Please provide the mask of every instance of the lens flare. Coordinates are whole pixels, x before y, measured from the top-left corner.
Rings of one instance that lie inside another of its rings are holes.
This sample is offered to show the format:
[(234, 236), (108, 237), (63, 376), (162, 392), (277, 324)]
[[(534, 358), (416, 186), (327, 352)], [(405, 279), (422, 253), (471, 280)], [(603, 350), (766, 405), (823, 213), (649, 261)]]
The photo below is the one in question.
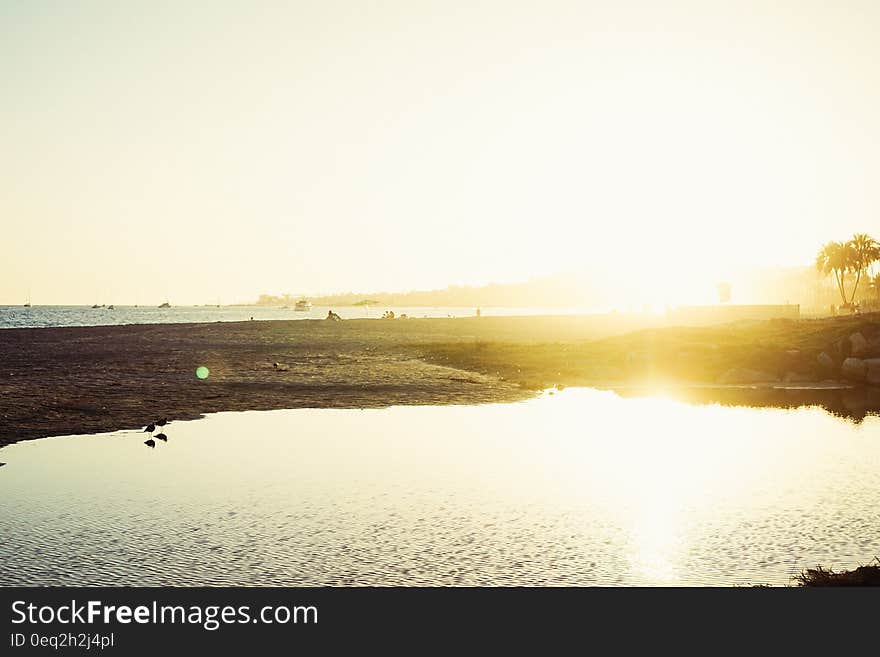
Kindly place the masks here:
[(203, 366), (199, 366), (195, 371), (196, 377), (202, 380), (207, 379), (210, 373), (210, 371), (207, 367)]

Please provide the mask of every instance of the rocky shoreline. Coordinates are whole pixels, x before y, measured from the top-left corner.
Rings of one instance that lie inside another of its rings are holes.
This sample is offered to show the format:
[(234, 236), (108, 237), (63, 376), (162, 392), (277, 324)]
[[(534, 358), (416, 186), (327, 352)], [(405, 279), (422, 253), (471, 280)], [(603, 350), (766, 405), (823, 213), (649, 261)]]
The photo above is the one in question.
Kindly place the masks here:
[[(815, 368), (803, 367), (786, 371), (781, 380), (785, 384), (818, 384), (823, 386), (853, 384), (864, 384), (880, 386), (880, 331), (873, 334), (870, 340), (860, 331), (854, 331), (847, 336), (839, 339), (816, 356)], [(780, 381), (780, 377), (765, 371), (746, 368), (735, 367), (726, 371), (717, 382), (721, 384), (740, 384), (771, 383)], [(786, 350), (786, 354), (795, 362), (801, 358), (801, 351), (797, 349)]]

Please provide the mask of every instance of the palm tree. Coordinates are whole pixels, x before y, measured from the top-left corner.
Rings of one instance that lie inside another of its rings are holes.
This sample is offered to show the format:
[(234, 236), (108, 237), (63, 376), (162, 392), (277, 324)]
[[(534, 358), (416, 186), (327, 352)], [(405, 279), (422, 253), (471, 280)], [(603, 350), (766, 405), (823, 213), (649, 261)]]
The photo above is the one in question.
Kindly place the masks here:
[(851, 244), (831, 241), (825, 244), (819, 252), (816, 259), (816, 268), (825, 275), (834, 274), (843, 305), (847, 305), (847, 297), (845, 289), (845, 278), (847, 273), (851, 271), (855, 260)]
[(875, 240), (866, 234), (854, 234), (852, 239), (847, 244), (852, 252), (851, 270), (856, 272), (856, 278), (852, 293), (850, 300), (850, 304), (854, 303), (857, 290), (863, 273), (866, 273), (869, 267), (880, 258), (880, 244)]

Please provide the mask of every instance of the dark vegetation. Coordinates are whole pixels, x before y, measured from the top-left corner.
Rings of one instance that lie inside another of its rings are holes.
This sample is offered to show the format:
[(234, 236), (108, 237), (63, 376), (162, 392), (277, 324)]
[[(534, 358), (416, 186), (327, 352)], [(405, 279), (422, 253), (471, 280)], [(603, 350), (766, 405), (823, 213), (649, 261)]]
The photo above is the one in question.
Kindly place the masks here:
[(880, 558), (875, 558), (875, 563), (860, 566), (853, 570), (837, 572), (830, 568), (826, 569), (820, 565), (813, 569), (806, 569), (794, 578), (796, 585), (803, 587), (841, 587), (864, 586), (880, 586)]

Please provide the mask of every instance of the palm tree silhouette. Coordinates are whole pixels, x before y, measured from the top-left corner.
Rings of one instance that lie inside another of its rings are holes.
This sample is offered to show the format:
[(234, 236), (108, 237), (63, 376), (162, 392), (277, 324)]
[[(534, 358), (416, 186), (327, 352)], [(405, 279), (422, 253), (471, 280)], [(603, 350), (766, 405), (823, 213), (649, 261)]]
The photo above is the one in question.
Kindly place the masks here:
[[(857, 233), (847, 242), (828, 242), (820, 250), (816, 259), (816, 266), (818, 270), (827, 275), (834, 274), (843, 305), (853, 310), (857, 292), (863, 275), (868, 275), (872, 264), (880, 259), (880, 244), (875, 239), (864, 233)], [(846, 276), (850, 273), (855, 274), (855, 281), (852, 288), (851, 294), (847, 297), (846, 286)]]
[(843, 305), (847, 303), (847, 297), (845, 289), (845, 276), (852, 270), (855, 260), (853, 250), (850, 245), (840, 242), (831, 241), (825, 244), (820, 250), (816, 259), (816, 268), (825, 275), (834, 274)]
[(860, 234), (854, 234), (848, 245), (851, 249), (853, 258), (852, 267), (856, 274), (856, 278), (852, 293), (850, 300), (850, 304), (854, 303), (857, 290), (863, 273), (866, 273), (871, 264), (880, 259), (880, 244), (875, 240), (865, 233)]

